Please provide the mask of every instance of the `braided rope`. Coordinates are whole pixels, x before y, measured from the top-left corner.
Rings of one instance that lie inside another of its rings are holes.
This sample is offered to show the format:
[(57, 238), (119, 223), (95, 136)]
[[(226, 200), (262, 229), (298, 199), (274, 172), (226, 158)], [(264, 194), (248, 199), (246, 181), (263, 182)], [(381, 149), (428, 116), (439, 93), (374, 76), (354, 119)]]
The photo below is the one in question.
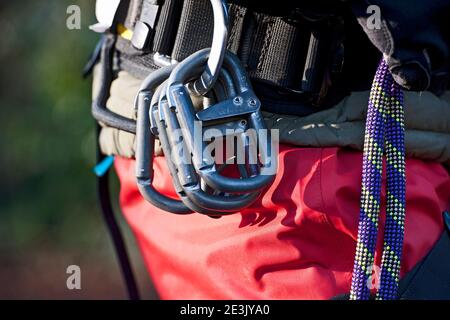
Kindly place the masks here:
[(378, 223), (380, 214), (381, 188), (383, 164), (383, 155), (386, 155), (387, 183), (387, 194), (386, 221), (384, 235), (380, 285), (376, 299), (393, 299), (397, 298), (397, 292), (403, 243), (405, 208), (405, 164), (403, 95), (401, 90), (392, 77), (385, 62), (381, 61), (374, 79), (369, 99), (364, 146), (360, 216), (358, 235), (351, 288), (350, 299), (355, 300), (367, 300), (370, 296), (369, 283), (371, 279), (378, 232)]

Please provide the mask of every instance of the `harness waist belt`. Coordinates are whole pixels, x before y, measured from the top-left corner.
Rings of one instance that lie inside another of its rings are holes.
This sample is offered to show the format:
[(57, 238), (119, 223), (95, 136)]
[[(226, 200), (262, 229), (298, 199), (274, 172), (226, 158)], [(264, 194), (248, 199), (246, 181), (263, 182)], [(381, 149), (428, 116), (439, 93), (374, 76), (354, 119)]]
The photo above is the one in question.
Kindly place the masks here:
[[(284, 92), (286, 96), (292, 95), (310, 105), (323, 105), (327, 103), (335, 82), (339, 79), (342, 72), (344, 56), (343, 46), (344, 20), (340, 14), (312, 14), (293, 10), (288, 16), (274, 16), (235, 4), (229, 4), (229, 28), (228, 49), (239, 57), (252, 80), (263, 86), (275, 87)], [(118, 38), (116, 48), (119, 53), (120, 68), (139, 78), (143, 78), (150, 72), (176, 61), (181, 61), (194, 52), (210, 46), (213, 33), (213, 14), (208, 0), (130, 0), (125, 20), (120, 22), (126, 27), (118, 33), (124, 35)]]

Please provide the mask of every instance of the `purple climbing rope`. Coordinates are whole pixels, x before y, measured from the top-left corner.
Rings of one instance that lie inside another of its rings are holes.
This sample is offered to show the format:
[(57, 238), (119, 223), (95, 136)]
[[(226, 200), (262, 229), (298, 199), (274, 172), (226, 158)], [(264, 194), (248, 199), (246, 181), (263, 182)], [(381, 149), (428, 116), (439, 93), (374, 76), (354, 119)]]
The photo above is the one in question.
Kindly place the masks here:
[(381, 273), (376, 299), (396, 299), (397, 295), (403, 244), (405, 209), (405, 167), (404, 126), (403, 95), (402, 91), (389, 72), (387, 64), (382, 60), (379, 65), (371, 89), (368, 107), (364, 145), (361, 196), (360, 218), (350, 297), (353, 300), (366, 300), (370, 298), (370, 288), (378, 231), (378, 223), (380, 214), (381, 188), (383, 165), (383, 155), (386, 155), (387, 189), (386, 222), (384, 234)]

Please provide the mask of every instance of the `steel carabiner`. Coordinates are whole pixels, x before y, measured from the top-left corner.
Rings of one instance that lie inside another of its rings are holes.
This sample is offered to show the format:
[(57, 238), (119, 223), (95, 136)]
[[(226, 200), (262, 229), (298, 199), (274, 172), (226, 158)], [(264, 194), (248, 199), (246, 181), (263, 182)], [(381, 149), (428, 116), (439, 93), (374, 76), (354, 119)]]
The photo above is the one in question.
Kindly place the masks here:
[[(273, 148), (270, 133), (265, 126), (260, 110), (260, 103), (253, 91), (245, 71), (237, 57), (226, 50), (227, 23), (228, 19), (225, 2), (221, 0), (211, 0), (214, 13), (214, 33), (212, 49), (201, 49), (176, 65), (169, 66), (154, 72), (145, 79), (136, 98), (137, 116), (136, 176), (139, 189), (145, 199), (163, 210), (179, 214), (197, 212), (208, 215), (222, 215), (240, 211), (247, 207), (257, 199), (264, 188), (274, 180), (277, 166), (277, 155)], [(179, 201), (163, 195), (153, 187), (153, 160), (155, 136), (159, 138)], [(236, 139), (244, 149), (232, 155), (232, 164), (236, 164), (239, 174), (239, 178), (233, 178), (223, 174), (222, 170), (228, 163), (230, 159), (226, 159), (226, 165), (221, 165), (217, 155), (211, 152), (217, 147), (213, 144), (224, 139)], [(195, 110), (192, 96), (203, 96), (206, 103), (200, 111)], [(249, 130), (256, 134), (248, 135)], [(200, 127), (200, 136), (196, 136)]]
[[(242, 133), (249, 129), (258, 131), (266, 129), (259, 110), (259, 102), (253, 92), (244, 71), (237, 58), (232, 53), (226, 53), (223, 67), (220, 72), (220, 76), (211, 94), (219, 101), (203, 111), (196, 112), (186, 85), (198, 76), (208, 60), (210, 49), (204, 49), (192, 55), (175, 67), (170, 67), (156, 74), (152, 74), (145, 80), (140, 92), (138, 102), (138, 129), (136, 157), (137, 161), (136, 174), (140, 191), (147, 200), (164, 210), (176, 213), (189, 213), (193, 211), (209, 215), (222, 215), (239, 211), (253, 203), (267, 185), (272, 182), (276, 172), (276, 158), (272, 157), (272, 149), (265, 153), (249, 155), (244, 159), (260, 159), (259, 163), (237, 163), (240, 175), (239, 179), (223, 176), (213, 157), (203, 158), (204, 151), (209, 146), (202, 140), (194, 142), (194, 123), (197, 122), (209, 129), (215, 129), (221, 132), (222, 138), (227, 136), (226, 129), (233, 129), (238, 132), (237, 137), (242, 139)], [(152, 177), (151, 165), (154, 147), (152, 134), (158, 134), (179, 200), (175, 200), (159, 194), (152, 186)], [(264, 171), (269, 163), (275, 166), (270, 174)], [(167, 81), (163, 79), (170, 73)], [(151, 93), (159, 85), (153, 95)], [(252, 142), (263, 143), (259, 140)], [(248, 154), (248, 147), (244, 152)], [(181, 133), (177, 137), (176, 132)]]
[(238, 179), (222, 176), (215, 169), (213, 160), (202, 152), (206, 147), (203, 140), (194, 142), (195, 121), (199, 121), (206, 124), (219, 122), (223, 123), (235, 118), (240, 118), (247, 122), (250, 128), (259, 133), (266, 132), (268, 140), (270, 140), (270, 132), (266, 127), (260, 112), (260, 103), (256, 96), (253, 92), (244, 70), (235, 54), (227, 52), (225, 56), (224, 67), (231, 73), (238, 95), (227, 100), (223, 101), (197, 113), (193, 107), (188, 91), (184, 85), (195, 76), (195, 69), (206, 62), (208, 55), (208, 49), (204, 49), (187, 58), (174, 69), (169, 78), (167, 94), (171, 108), (175, 109), (181, 128), (188, 134), (185, 138), (187, 146), (193, 157), (193, 165), (200, 176), (210, 186), (217, 190), (228, 192), (238, 192), (245, 193), (260, 190), (273, 181), (275, 176), (277, 164), (277, 157), (272, 155), (272, 143), (264, 143), (257, 138), (261, 163), (260, 174), (255, 174), (245, 179)]
[[(238, 211), (253, 202), (259, 194), (227, 196), (226, 195), (208, 194), (202, 187), (193, 167), (185, 164), (189, 161), (186, 158), (180, 161), (180, 155), (175, 156), (182, 165), (175, 167), (173, 159), (173, 143), (179, 143), (179, 141), (173, 141), (174, 135), (168, 135), (168, 131), (172, 133), (180, 128), (168, 127), (175, 124), (173, 114), (169, 112), (167, 101), (165, 96), (167, 81), (163, 81), (175, 66), (169, 66), (149, 75), (141, 86), (137, 101), (138, 119), (137, 125), (136, 170), (137, 183), (140, 191), (146, 200), (163, 210), (178, 214), (186, 214), (196, 212), (211, 216), (222, 215)], [(162, 144), (168, 167), (172, 177), (175, 189), (181, 200), (177, 200), (160, 194), (153, 186), (153, 172), (152, 168), (154, 144), (155, 138), (154, 134), (157, 134)], [(232, 87), (221, 90), (235, 92)], [(201, 73), (201, 67), (196, 70)], [(173, 118), (167, 122), (167, 117)], [(221, 75), (226, 74), (221, 71)], [(227, 82), (227, 80), (219, 82)]]
[(204, 71), (198, 79), (190, 84), (190, 91), (199, 96), (203, 95), (209, 91), (215, 84), (219, 74), (227, 47), (228, 33), (228, 9), (225, 0), (210, 0), (213, 9), (214, 21), (214, 26), (213, 37), (210, 54)]

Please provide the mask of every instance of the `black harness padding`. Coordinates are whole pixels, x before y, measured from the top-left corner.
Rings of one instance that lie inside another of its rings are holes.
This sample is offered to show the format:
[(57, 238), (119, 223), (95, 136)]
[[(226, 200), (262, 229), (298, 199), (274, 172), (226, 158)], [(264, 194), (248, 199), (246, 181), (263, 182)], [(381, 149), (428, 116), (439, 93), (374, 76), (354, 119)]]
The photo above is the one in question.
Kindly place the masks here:
[[(229, 35), (227, 47), (240, 58), (252, 81), (257, 82), (263, 87), (261, 98), (263, 109), (272, 112), (305, 115), (317, 110), (313, 106), (328, 107), (348, 94), (349, 90), (345, 85), (339, 86), (339, 90), (330, 90), (330, 86), (334, 86), (334, 82), (343, 71), (344, 51), (343, 53), (344, 31), (340, 18), (343, 13), (321, 13), (317, 15), (292, 9), (272, 12), (258, 12), (258, 6), (247, 7), (242, 4), (230, 3), (229, 8)], [(126, 70), (136, 77), (142, 78), (162, 66), (155, 58), (155, 53), (164, 56), (168, 62), (172, 60), (181, 61), (191, 54), (211, 45), (214, 26), (212, 8), (209, 0), (131, 0), (125, 25), (133, 30), (137, 22), (146, 23), (152, 32), (147, 34), (147, 47), (137, 50), (129, 41), (119, 37), (116, 46), (119, 56), (119, 68)], [(146, 22), (149, 18), (145, 8), (147, 2), (152, 2), (149, 6), (158, 8), (158, 15), (154, 15), (154, 10), (150, 10), (152, 27)], [(279, 106), (266, 100), (283, 101)], [(271, 90), (270, 97), (266, 97), (267, 88)], [(140, 6), (135, 2), (143, 2)]]

